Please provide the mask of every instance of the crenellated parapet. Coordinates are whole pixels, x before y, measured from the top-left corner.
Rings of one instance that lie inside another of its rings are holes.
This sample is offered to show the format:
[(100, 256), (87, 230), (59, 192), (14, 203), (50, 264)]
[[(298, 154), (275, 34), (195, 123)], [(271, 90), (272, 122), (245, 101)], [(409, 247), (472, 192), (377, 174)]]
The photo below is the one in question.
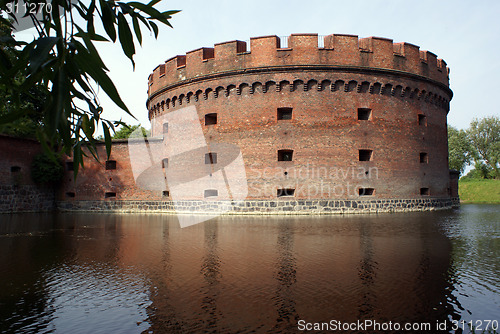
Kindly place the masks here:
[(174, 87), (180, 84), (216, 75), (231, 75), (249, 71), (270, 70), (288, 70), (292, 67), (297, 69), (311, 69), (318, 68), (322, 70), (365, 71), (392, 73), (399, 76), (405, 75), (427, 80), (445, 88), (449, 87), (448, 69), (444, 60), (438, 58), (432, 52), (420, 50), (418, 46), (407, 43), (395, 43), (390, 39), (376, 37), (360, 38), (355, 35), (332, 34), (319, 39), (317, 34), (292, 34), (288, 39), (287, 47), (282, 47), (280, 38), (274, 35), (270, 36), (255, 37), (250, 39), (250, 48), (245, 41), (232, 41), (215, 44), (213, 48), (200, 48), (169, 59), (163, 64), (158, 65), (149, 77), (148, 94), (150, 98), (170, 87)]

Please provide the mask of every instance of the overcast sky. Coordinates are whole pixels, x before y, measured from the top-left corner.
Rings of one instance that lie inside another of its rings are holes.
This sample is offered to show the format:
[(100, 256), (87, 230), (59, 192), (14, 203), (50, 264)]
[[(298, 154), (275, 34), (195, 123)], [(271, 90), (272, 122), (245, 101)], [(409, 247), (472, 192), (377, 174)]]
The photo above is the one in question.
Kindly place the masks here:
[(141, 123), (149, 129), (146, 106), (148, 76), (156, 66), (171, 57), (202, 47), (211, 47), (216, 43), (238, 39), (247, 41), (251, 37), (270, 35), (286, 36), (292, 33), (316, 33), (326, 35), (334, 33), (353, 34), (363, 37), (376, 36), (389, 38), (396, 42), (407, 42), (420, 46), (420, 50), (429, 50), (446, 61), (450, 69), (450, 86), (454, 93), (447, 123), (459, 128), (467, 128), (472, 118), (500, 114), (500, 107), (494, 100), (496, 93), (496, 82), (500, 76), (500, 1), (458, 1), (393, 1), (389, 0), (379, 1), (318, 1), (314, 0), (304, 1), (233, 1), (163, 0), (157, 7), (161, 10), (179, 9), (183, 12), (174, 15), (171, 22), (175, 29), (161, 26), (159, 39), (155, 40), (153, 36), (145, 36), (143, 46), (135, 57), (136, 68), (134, 73), (130, 62), (121, 52), (120, 45), (104, 45), (99, 48), (121, 95), (137, 120), (128, 117), (105, 98), (101, 98), (107, 117), (120, 119), (133, 124)]

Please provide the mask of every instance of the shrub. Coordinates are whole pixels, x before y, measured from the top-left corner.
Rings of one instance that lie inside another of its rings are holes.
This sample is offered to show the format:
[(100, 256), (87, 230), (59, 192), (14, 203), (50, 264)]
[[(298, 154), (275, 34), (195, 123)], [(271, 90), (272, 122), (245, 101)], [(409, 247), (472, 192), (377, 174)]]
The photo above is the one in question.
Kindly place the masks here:
[(55, 156), (50, 156), (46, 153), (42, 153), (35, 156), (32, 163), (31, 170), (31, 176), (34, 182), (41, 184), (53, 185), (59, 183), (63, 177), (64, 169), (62, 162), (58, 160)]

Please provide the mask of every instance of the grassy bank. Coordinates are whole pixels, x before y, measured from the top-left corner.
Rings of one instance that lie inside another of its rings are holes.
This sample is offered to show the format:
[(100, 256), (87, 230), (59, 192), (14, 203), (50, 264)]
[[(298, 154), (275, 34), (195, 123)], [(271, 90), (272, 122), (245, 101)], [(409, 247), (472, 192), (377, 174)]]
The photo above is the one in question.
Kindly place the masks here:
[(459, 195), (462, 202), (467, 203), (500, 203), (500, 180), (459, 180)]

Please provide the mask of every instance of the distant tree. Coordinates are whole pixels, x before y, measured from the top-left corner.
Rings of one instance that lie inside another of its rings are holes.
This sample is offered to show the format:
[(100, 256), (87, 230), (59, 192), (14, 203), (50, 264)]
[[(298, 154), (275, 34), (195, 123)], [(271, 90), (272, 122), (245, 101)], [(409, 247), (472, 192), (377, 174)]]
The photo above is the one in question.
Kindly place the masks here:
[(466, 131), (457, 129), (451, 126), (448, 126), (448, 144), (449, 164), (449, 168), (457, 170), (462, 175), (467, 165), (469, 165), (472, 161), (470, 142), (467, 136)]
[[(41, 18), (30, 14), (35, 30), (36, 37), (30, 43), (16, 39), (12, 20), (16, 20), (16, 11), (23, 8), (24, 2), (20, 0), (0, 0), (0, 23), (9, 28), (9, 32), (0, 34), (0, 85), (6, 92), (0, 103), (9, 106), (0, 117), (0, 124), (12, 124), (26, 115), (22, 110), (29, 110), (22, 107), (24, 94), (28, 94), (35, 86), (48, 93), (41, 102), (39, 126), (36, 127), (36, 136), (47, 153), (55, 148), (60, 152), (73, 156), (75, 177), (80, 165), (83, 166), (83, 147), (87, 148), (94, 157), (98, 158), (96, 150), (96, 129), (101, 125), (103, 129), (107, 155), (111, 153), (111, 130), (122, 122), (102, 119), (102, 109), (97, 94), (98, 89), (102, 91), (121, 109), (130, 114), (113, 83), (107, 74), (108, 70), (95, 47), (93, 42), (119, 42), (124, 53), (131, 61), (133, 66), (136, 43), (142, 45), (142, 35), (141, 28), (145, 27), (157, 37), (159, 30), (157, 22), (171, 27), (169, 20), (177, 11), (167, 11), (161, 12), (154, 7), (162, 0), (152, 0), (146, 4), (137, 1), (123, 2), (112, 0), (23, 0), (29, 4), (44, 5), (41, 14)], [(96, 30), (96, 26), (102, 26), (107, 37), (100, 35)]]
[(140, 125), (132, 125), (132, 126), (124, 124), (121, 128), (116, 131), (112, 138), (115, 139), (126, 139), (130, 137), (134, 138), (135, 137), (140, 137), (140, 133), (134, 133), (136, 130), (140, 128), (142, 133), (142, 137), (147, 137), (150, 135), (150, 131), (145, 129), (145, 128)]
[(484, 171), (489, 169), (492, 171), (485, 174), (490, 175), (495, 178), (500, 178), (500, 118), (497, 116), (491, 116), (480, 119), (473, 119), (467, 132), (467, 136), (470, 142), (470, 153), (476, 163), (476, 167), (480, 167), (483, 162), (487, 167), (486, 169), (482, 168)]
[(461, 180), (478, 179), (491, 179), (495, 178), (494, 171), (491, 167), (482, 162), (479, 162), (475, 163), (474, 168), (471, 170), (465, 175), (461, 177)]

